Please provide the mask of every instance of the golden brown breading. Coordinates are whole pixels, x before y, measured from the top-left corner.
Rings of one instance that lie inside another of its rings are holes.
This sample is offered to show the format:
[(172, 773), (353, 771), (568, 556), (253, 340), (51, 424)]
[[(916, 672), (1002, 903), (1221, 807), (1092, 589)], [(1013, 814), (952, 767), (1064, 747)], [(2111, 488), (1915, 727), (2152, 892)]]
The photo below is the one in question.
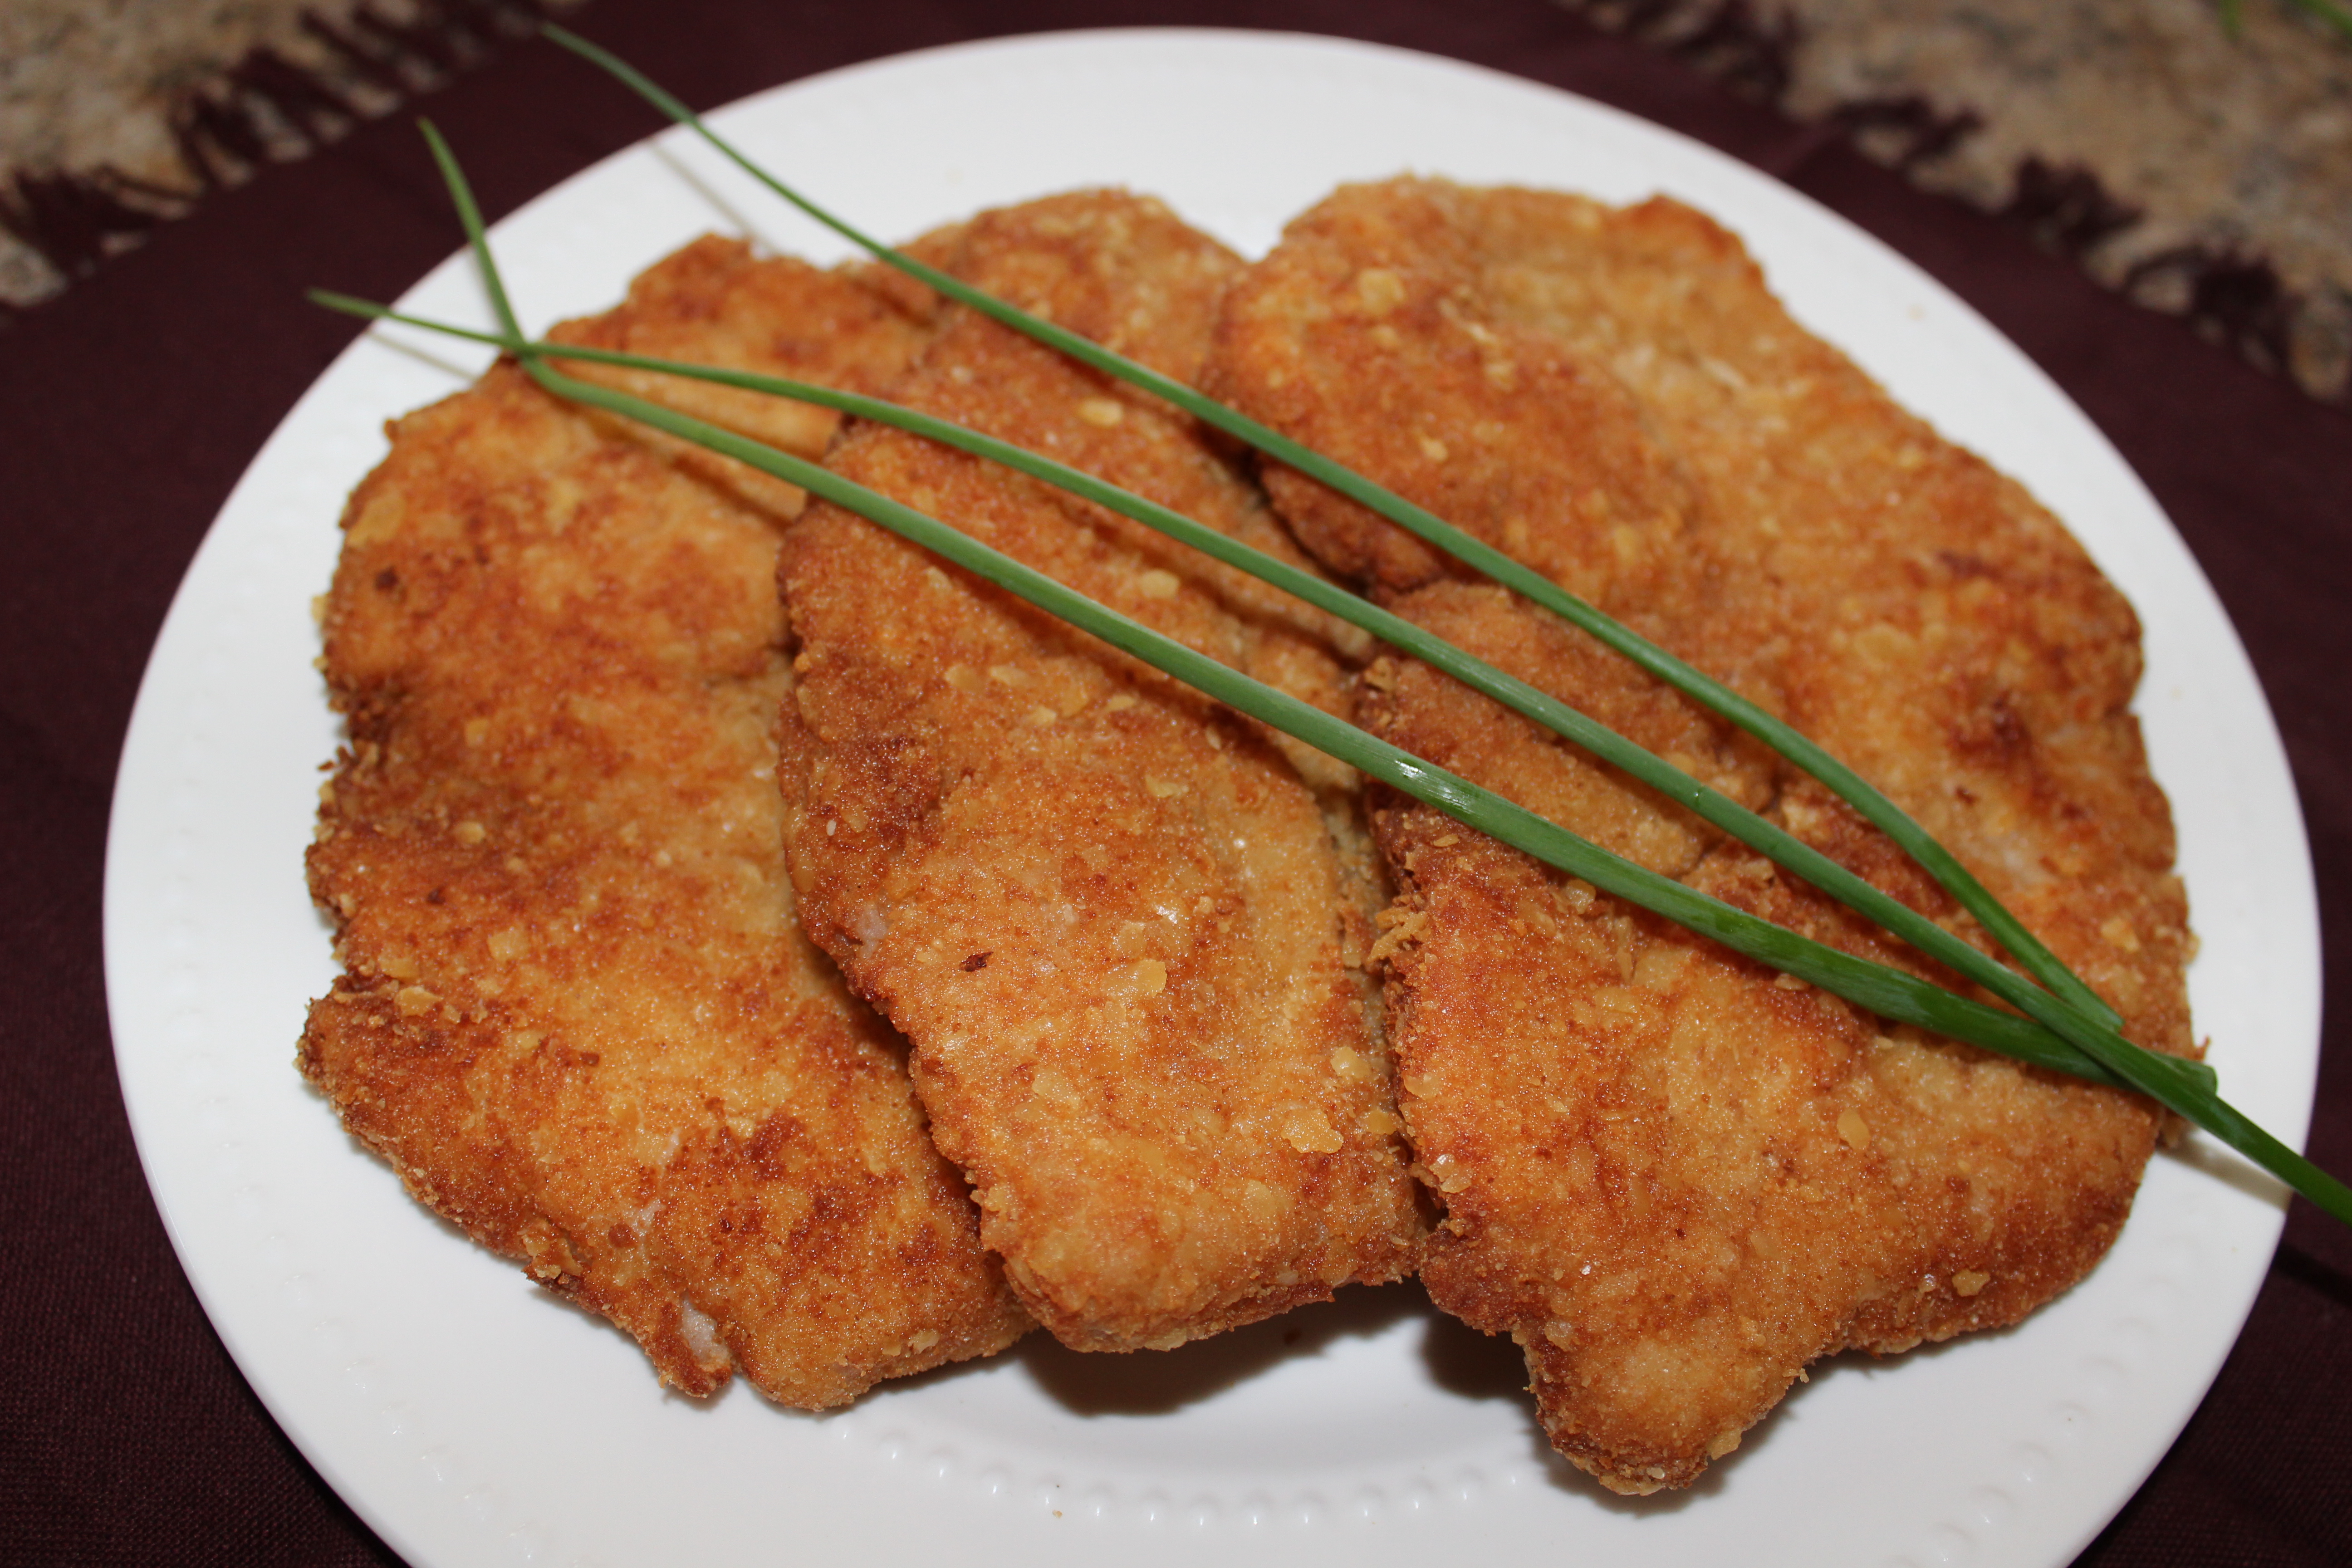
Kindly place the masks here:
[[(912, 1040), (914, 1072), (940, 1147), (968, 1172), (983, 1212), (982, 1233), (1031, 1310), (1066, 1343), (1091, 1351), (1169, 1346), (1411, 1268), (1420, 1226), (1360, 959), (1377, 895), (1345, 769), (1269, 737), (1192, 693), (846, 513), (820, 504), (792, 532), (782, 581), (799, 650), (795, 725), (786, 725), (791, 861), (810, 933)], [(884, 427), (852, 426), (827, 460), (835, 470), (945, 520), (1132, 616), (1329, 710), (1346, 702), (1330, 627), (1268, 589), (1059, 491)], [(1064, 458), (1255, 543), (1297, 556), (1253, 490), (1189, 421), (971, 312), (949, 311), (938, 339), (893, 396)], [(1180, 377), (1193, 374), (1233, 257), (1153, 202), (1089, 192), (982, 216), (948, 265), (982, 286)]]
[[(559, 325), (548, 336), (558, 341), (782, 376), (875, 395), (904, 370), (929, 333), (938, 302), (929, 291), (891, 269), (861, 266), (825, 275), (789, 258), (756, 259), (740, 241), (704, 236), (635, 279), (625, 304), (598, 316)], [(575, 377), (619, 388), (803, 457), (821, 458), (841, 418), (830, 410), (738, 388), (583, 362), (561, 366)], [(798, 488), (697, 446), (599, 411), (588, 416), (603, 431), (652, 447), (676, 466), (782, 518), (796, 517), (805, 499)], [(951, 227), (920, 237), (908, 248), (929, 258), (958, 231)]]
[[(1900, 802), (2130, 1020), (2136, 1039), (2170, 1050), (2191, 1048), (2182, 972), (2189, 944), (2168, 805), (2147, 767), (2131, 699), (2142, 669), (2137, 617), (2062, 524), (2019, 486), (1896, 405), (1865, 374), (1789, 319), (1736, 237), (1679, 203), (1653, 201), (1588, 224), (1563, 216), (1557, 198), (1497, 195), (1494, 225), (1518, 258), (1495, 274), (1500, 309), (1548, 329), (1618, 375), (1689, 471), (1706, 510), (1706, 540), (1721, 587), (1692, 617), (1691, 639), (1779, 703), (1783, 715)], [(1790, 801), (1791, 828), (1829, 847), (1860, 829), (1808, 784)]]
[[(680, 471), (648, 447), (560, 405), (503, 364), (476, 387), (396, 423), (392, 454), (352, 498), (343, 554), (324, 608), (327, 680), (351, 731), (309, 859), (313, 893), (338, 916), (344, 977), (311, 1010), (300, 1065), (419, 1197), (553, 1288), (634, 1333), (668, 1384), (708, 1394), (737, 1368), (778, 1401), (814, 1408), (847, 1400), (875, 1381), (1002, 1348), (1027, 1326), (982, 1247), (962, 1182), (931, 1148), (895, 1038), (800, 935), (782, 860), (772, 724), (788, 682), (773, 584), (780, 521)], [(920, 339), (920, 325), (845, 279), (706, 239), (649, 272), (625, 306), (577, 335), (870, 385), (897, 372)], [(770, 432), (810, 446), (831, 424), (784, 414)]]
[[(2189, 1049), (2181, 969), (2188, 941), (2167, 816), (2126, 707), (2138, 663), (2131, 613), (2054, 521), (1976, 458), (1943, 442), (1785, 316), (1734, 237), (1671, 202), (1617, 211), (1570, 196), (1405, 181), (1343, 191), (1306, 216), (1229, 297), (1214, 382), (1245, 408), (1344, 457), (1748, 689), (1888, 788), (2124, 1012), (2135, 1039)], [(1505, 849), (1428, 808), (1391, 800), (1374, 823), (1402, 889), (1382, 940), (1405, 1116), (1421, 1167), (1447, 1206), (1423, 1274), (1442, 1306), (1526, 1348), (1545, 1426), (1562, 1453), (1620, 1491), (1686, 1484), (1775, 1404), (1810, 1360), (1848, 1345), (1885, 1352), (2018, 1319), (2084, 1273), (2121, 1226), (2157, 1127), (2146, 1103), (1879, 1023)], [(1564, 626), (1492, 587), (1451, 581), (1426, 551), (1297, 476), (1271, 475), (1277, 500), (1319, 551), (1382, 584), (1399, 609), (1682, 763), (1932, 915), (1973, 932), (1943, 893), (1825, 793)], [(1384, 659), (1367, 673), (1364, 722), (1640, 862), (1846, 949), (1933, 974), (1924, 963), (1737, 845), (1423, 666)], [(1422, 401), (1391, 407), (1386, 385), (1420, 374)]]
[[(1622, 385), (1542, 326), (1511, 321), (1497, 310), (1486, 257), (1459, 208), (1467, 194), (1432, 181), (1348, 189), (1292, 222), (1283, 244), (1238, 279), (1223, 308), (1205, 389), (1462, 526), (1619, 616), (1649, 626), (1674, 616), (1693, 575), (1685, 568), (1696, 501), (1687, 472), (1656, 441), (1648, 417)], [(1264, 476), (1276, 507), (1312, 553), (1346, 579), (1396, 593), (1466, 569), (1354, 503), (1270, 461)]]
[[(2149, 1146), (2153, 1120), (2138, 1101), (1875, 1022), (1507, 850), (1424, 807), (1382, 812), (1378, 837), (1403, 883), (1388, 977), (1406, 1116), (1420, 1162), (1449, 1208), (1422, 1273), (1435, 1300), (1479, 1328), (1514, 1334), (1527, 1351), (1545, 1425), (1561, 1451), (1622, 1491), (1686, 1483), (1776, 1403), (1808, 1362), (1849, 1344), (1884, 1352), (2017, 1319), (2086, 1271), (2120, 1226)], [(1801, 886), (1427, 669), (1385, 666), (1364, 720), (1389, 739), (1475, 777), (1600, 842), (1736, 904), (1881, 960), (1904, 957)], [(1687, 716), (1633, 677), (1596, 679), (1567, 633), (1485, 588), (1443, 584), (1408, 598), (1405, 612), (1528, 679), (1601, 713), (1653, 749), (1717, 761)], [(1873, 876), (1916, 896), (1916, 878)]]

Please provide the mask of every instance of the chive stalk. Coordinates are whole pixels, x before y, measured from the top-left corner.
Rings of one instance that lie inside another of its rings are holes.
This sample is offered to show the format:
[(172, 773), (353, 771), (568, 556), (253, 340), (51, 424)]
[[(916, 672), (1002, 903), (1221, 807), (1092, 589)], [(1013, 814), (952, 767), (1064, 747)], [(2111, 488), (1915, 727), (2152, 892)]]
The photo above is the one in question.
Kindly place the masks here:
[[(1024, 473), (1110, 509), (1340, 617), (1521, 713), (1676, 802), (1933, 958), (2027, 1012), (2051, 999), (2014, 972), (1778, 826), (1565, 702), (1500, 670), (1438, 636), (1326, 580), (1089, 474), (965, 426), (880, 399), (785, 378), (582, 345), (567, 345), (458, 328), (325, 291), (313, 291), (314, 301), (343, 312), (395, 321), (497, 346), (525, 359), (566, 359), (653, 372), (806, 402), (908, 431)], [(2157, 1071), (2174, 1071), (2210, 1093), (2217, 1085), (2210, 1065), (2188, 1059), (2147, 1052)], [(2120, 1081), (2078, 1047), (2067, 1047), (2074, 1059), (2063, 1069), (2105, 1084)]]
[(2121, 1018), (2018, 921), (1966, 868), (1891, 799), (1790, 725), (1528, 567), (1389, 489), (1196, 390), (1054, 323), (1047, 322), (882, 243), (803, 195), (717, 134), (688, 106), (618, 58), (553, 23), (541, 25), (546, 37), (607, 71), (677, 123), (687, 127), (783, 200), (878, 258), (934, 289), (1076, 359), (1152, 394), (1356, 501), (1589, 633), (1654, 677), (1724, 717), (1815, 777), (1885, 833), (1954, 897), (2035, 980), (2112, 1038)]
[[(2083, 1077), (2084, 1051), (2105, 1072), (2199, 1125), (2347, 1224), (2352, 1224), (2352, 1191), (2232, 1109), (2177, 1060), (2130, 1045), (1962, 943), (1960, 948), (2022, 993), (2020, 1000), (2047, 1028), (1943, 990), (1907, 973), (1841, 952), (1638, 867), (1449, 772), (1248, 678), (1108, 609), (945, 524), (809, 462), (632, 395), (578, 381), (551, 368), (521, 331), (491, 256), (478, 210), (446, 144), (428, 123), (424, 129), (450, 188), (509, 345), (520, 345), (525, 372), (553, 395), (614, 412), (759, 468), (887, 528), (1211, 695), (1570, 875), (1896, 1022), (1906, 1022)], [(1105, 493), (1114, 488), (1072, 471), (1072, 477)], [(1644, 757), (1639, 749), (1593, 724), (1592, 729)], [(1556, 704), (1581, 725), (1591, 722)]]
[[(1336, 490), (1577, 626), (1647, 672), (1727, 719), (1818, 779), (1910, 855), (2043, 987), (1997, 989), (2134, 1088), (2224, 1137), (2171, 1097), (2181, 1094), (2228, 1110), (2208, 1089), (2182, 1072), (2179, 1060), (2136, 1047), (2117, 1032), (2121, 1017), (2025, 928), (1963, 865), (1893, 801), (1795, 728), (1516, 561), (1375, 482), (1175, 380), (1029, 313), (882, 244), (787, 185), (709, 128), (688, 107), (622, 60), (563, 28), (546, 23), (546, 36), (613, 75), (798, 209), (882, 260), (949, 297), (1088, 365), (1140, 387)], [(2291, 1160), (2335, 1191), (2326, 1201), (2292, 1179), (2290, 1183), (2352, 1224), (2352, 1193), (2230, 1110), (2240, 1128), (2231, 1144), (2284, 1176), (2274, 1160)]]
[[(503, 334), (463, 334), (527, 347), (520, 361), (528, 374), (556, 396), (612, 412), (752, 466), (854, 511), (1223, 702), (1593, 885), (1896, 1021), (1912, 1024), (2058, 1070), (2115, 1082), (2096, 1063), (2030, 1020), (1961, 997), (1908, 973), (1839, 952), (1641, 868), (1451, 773), (1153, 631), (950, 526), (809, 461), (644, 399), (564, 375), (544, 362), (575, 353), (557, 344), (545, 354), (522, 339), (474, 203), (446, 144), (429, 124), (424, 127), (476, 251)], [(855, 395), (793, 384), (830, 404), (865, 404), (872, 413), (934, 426), (938, 435), (995, 449), (1043, 478), (1069, 479), (1097, 496), (1161, 511), (1186, 534), (1231, 547), (1227, 538), (1087, 475), (948, 423)], [(1437, 640), (1391, 616), (1399, 633)], [(1298, 572), (1300, 582), (1330, 586)]]

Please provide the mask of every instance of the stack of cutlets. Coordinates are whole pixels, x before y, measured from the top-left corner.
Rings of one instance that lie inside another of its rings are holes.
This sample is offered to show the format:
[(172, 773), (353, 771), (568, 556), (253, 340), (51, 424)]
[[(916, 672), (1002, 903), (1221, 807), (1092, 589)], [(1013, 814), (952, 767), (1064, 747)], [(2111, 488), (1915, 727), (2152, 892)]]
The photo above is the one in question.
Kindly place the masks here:
[[(1733, 1447), (1815, 1358), (2012, 1322), (2083, 1276), (2120, 1226), (2159, 1125), (2145, 1102), (1879, 1022), (1383, 791), (847, 512), (707, 455), (561, 407), (510, 369), (396, 427), (394, 456), (355, 498), (328, 619), (328, 678), (352, 730), (311, 860), (351, 973), (313, 1012), (303, 1064), (425, 1199), (636, 1334), (670, 1381), (704, 1392), (736, 1366), (786, 1403), (824, 1405), (880, 1378), (1002, 1346), (1033, 1320), (1079, 1350), (1164, 1348), (1416, 1268), (1444, 1309), (1523, 1345), (1554, 1444), (1616, 1490), (1684, 1485)], [(2188, 1052), (2187, 931), (2167, 815), (2127, 710), (2139, 657), (2132, 612), (2049, 514), (1790, 322), (1734, 238), (1688, 209), (1406, 180), (1338, 192), (1249, 266), (1149, 199), (1090, 191), (991, 213), (919, 242), (926, 260), (1220, 397), (1434, 510), (1746, 691), (1877, 781), (2122, 1011), (2133, 1039)], [(1663, 754), (1974, 942), (1975, 925), (1873, 829), (1771, 753), (1591, 641), (1295, 473), (1255, 468), (1182, 415), (967, 310), (866, 271), (827, 274), (706, 240), (648, 274), (586, 340), (869, 388), (1068, 462), (1365, 592)], [(1951, 984), (1950, 977), (1675, 805), (1446, 679), (1097, 506), (913, 437), (740, 394), (595, 372), (828, 464), (1207, 654), (1496, 790), (1646, 867), (1838, 946)]]

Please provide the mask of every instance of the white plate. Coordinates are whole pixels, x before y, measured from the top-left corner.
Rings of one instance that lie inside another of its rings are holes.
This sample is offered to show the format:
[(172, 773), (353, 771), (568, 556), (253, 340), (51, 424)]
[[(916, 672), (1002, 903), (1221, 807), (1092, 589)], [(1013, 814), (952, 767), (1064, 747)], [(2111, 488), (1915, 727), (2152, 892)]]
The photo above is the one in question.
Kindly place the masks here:
[[(383, 453), (382, 419), (453, 390), (481, 361), (433, 342), (374, 335), (354, 343), (291, 413), (247, 472), (189, 572), (147, 670), (115, 794), (106, 896), (107, 968), (120, 1072), (150, 1182), (194, 1286), (247, 1378), (302, 1450), (376, 1531), (418, 1564), (969, 1561), (1402, 1563), (1431, 1557), (1496, 1563), (2053, 1564), (2069, 1560), (2137, 1487), (2198, 1403), (2248, 1311), (2282, 1222), (2273, 1186), (2221, 1153), (2159, 1157), (2120, 1243), (2090, 1280), (2019, 1329), (1884, 1363), (1834, 1361), (1694, 1492), (1641, 1504), (1612, 1499), (1548, 1457), (1508, 1352), (1443, 1321), (1412, 1288), (1369, 1292), (1166, 1356), (1076, 1358), (1046, 1343), (885, 1390), (824, 1418), (782, 1412), (739, 1387), (705, 1408), (665, 1394), (625, 1337), (551, 1299), (411, 1203), (290, 1068), (305, 1003), (331, 983), (328, 934), (300, 880), (319, 766), (338, 739), (316, 674), (309, 601), (329, 581), (343, 495)], [(1151, 192), (1253, 254), (1336, 181), (1407, 170), (1579, 189), (1617, 201), (1669, 191), (1743, 233), (1791, 308), (1945, 430), (2023, 479), (2070, 524), (2137, 605), (2150, 631), (2142, 721), (2175, 810), (2203, 952), (2191, 974), (2196, 1016), (2233, 1100), (2291, 1141), (2306, 1126), (2318, 1047), (2316, 914), (2294, 794), (2260, 689), (2216, 600), (2155, 503), (2086, 419), (2011, 345), (1917, 269), (1826, 211), (1699, 145), (1590, 103), (1486, 71), (1373, 47), (1268, 35), (1134, 31), (1013, 39), (891, 59), (769, 91), (716, 117), (745, 146), (875, 232), (903, 235), (986, 205), (1106, 181)], [(544, 195), (498, 226), (499, 248), (530, 325), (616, 300), (631, 273), (703, 229), (737, 230), (822, 259), (843, 248), (675, 132), (621, 153)], [(474, 276), (455, 258), (407, 296), (412, 309), (488, 322)]]

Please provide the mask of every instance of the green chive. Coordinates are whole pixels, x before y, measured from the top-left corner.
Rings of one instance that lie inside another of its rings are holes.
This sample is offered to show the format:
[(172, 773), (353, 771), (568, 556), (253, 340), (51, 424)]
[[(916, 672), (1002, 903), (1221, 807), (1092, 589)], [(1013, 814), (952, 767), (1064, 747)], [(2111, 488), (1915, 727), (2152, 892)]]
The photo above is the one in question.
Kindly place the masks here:
[[(1349, 622), (1520, 712), (1675, 800), (1936, 959), (2024, 1009), (2050, 998), (1996, 961), (1781, 829), (1583, 713), (1357, 595), (1093, 476), (961, 426), (872, 397), (751, 372), (728, 370), (616, 351), (520, 340), (409, 316), (345, 296), (313, 290), (314, 301), (346, 313), (384, 319), (499, 346), (527, 358), (571, 359), (655, 372), (811, 403), (898, 427), (1019, 470), (1121, 513)], [(2217, 1084), (2210, 1065), (2149, 1052), (2159, 1070), (2175, 1070), (2209, 1093)], [(2120, 1082), (2079, 1048), (2068, 1047), (2073, 1059), (2062, 1069), (2105, 1083)]]
[[(802, 459), (637, 398), (565, 377), (530, 353), (522, 361), (526, 372), (555, 395), (606, 408), (752, 465), (869, 519), (1207, 693), (1558, 868), (1878, 1014), (2080, 1075), (2077, 1053), (2051, 1050), (2032, 1024), (1946, 992), (1912, 975), (1838, 952), (1635, 866), (1483, 789), (1134, 623), (939, 521)], [(2064, 1005), (1994, 964), (1990, 968), (2032, 999), (2030, 1009), (2065, 1041), (2084, 1049), (2119, 1079), (2200, 1126), (2347, 1224), (2352, 1224), (2352, 1191), (2224, 1103), (2207, 1085), (2176, 1069), (2183, 1064), (2095, 1029)], [(509, 342), (526, 343), (497, 271), (478, 211), (446, 142), (426, 123), (423, 128), (447, 182)], [(1075, 474), (1102, 492), (1117, 489)], [(1647, 756), (1594, 724), (1592, 730)]]
[[(938, 291), (1104, 372), (1148, 390), (1376, 511), (1581, 628), (1654, 676), (1734, 722), (1820, 780), (1912, 856), (2049, 992), (1999, 984), (1997, 991), (2046, 1024), (2131, 1086), (2197, 1121), (2174, 1096), (2222, 1103), (2182, 1071), (2179, 1059), (2141, 1050), (2117, 1034), (2118, 1016), (2052, 953), (1947, 850), (1888, 798), (1792, 727), (1513, 560), (1363, 477), (1185, 385), (998, 300), (880, 244), (793, 190), (713, 132), (688, 107), (618, 58), (560, 27), (546, 26), (548, 36), (610, 72), (800, 210)], [(2352, 1194), (2334, 1183), (2341, 1217), (2352, 1224)], [(2231, 1144), (2252, 1156), (2258, 1128)], [(2302, 1159), (2271, 1140), (2272, 1158)], [(2313, 1180), (2334, 1184), (2315, 1167), (2307, 1167)]]
[[(2115, 1081), (2063, 1040), (2024, 1019), (1955, 995), (1907, 973), (1837, 952), (1633, 865), (1449, 773), (1163, 637), (939, 521), (810, 462), (631, 395), (578, 381), (545, 365), (532, 344), (523, 368), (551, 393), (636, 420), (756, 467), (860, 514), (1241, 710), (1261, 720), (1574, 875), (1893, 1019), (2017, 1054), (2042, 1066)], [(875, 400), (793, 383), (794, 395), (876, 414), (1013, 461), (1026, 470), (1175, 525), (1169, 531), (1235, 557), (1258, 552), (1098, 479), (955, 426)], [(425, 128), (489, 281), (488, 291), (507, 334), (461, 333), (503, 344), (523, 344), (474, 205), (448, 147), (429, 125)], [(1339, 601), (1355, 598), (1269, 557), (1258, 559)], [(1387, 616), (1397, 634), (1449, 647), (1409, 623)], [(712, 378), (735, 381), (750, 373), (719, 373)], [(572, 355), (571, 348), (549, 345), (554, 357)], [(1359, 599), (1355, 603), (1375, 618), (1384, 615)]]
[(1137, 385), (1357, 501), (1583, 629), (1654, 676), (1735, 723), (1818, 779), (1895, 841), (1957, 900), (2035, 979), (2112, 1036), (2121, 1018), (1993, 897), (1959, 862), (1891, 800), (1795, 729), (1528, 568), (1383, 487), (1173, 379), (1052, 323), (1046, 322), (890, 247), (846, 223), (771, 174), (712, 131), (686, 105), (617, 58), (558, 26), (544, 24), (546, 36), (606, 70), (807, 216), (936, 290), (1103, 372)]

